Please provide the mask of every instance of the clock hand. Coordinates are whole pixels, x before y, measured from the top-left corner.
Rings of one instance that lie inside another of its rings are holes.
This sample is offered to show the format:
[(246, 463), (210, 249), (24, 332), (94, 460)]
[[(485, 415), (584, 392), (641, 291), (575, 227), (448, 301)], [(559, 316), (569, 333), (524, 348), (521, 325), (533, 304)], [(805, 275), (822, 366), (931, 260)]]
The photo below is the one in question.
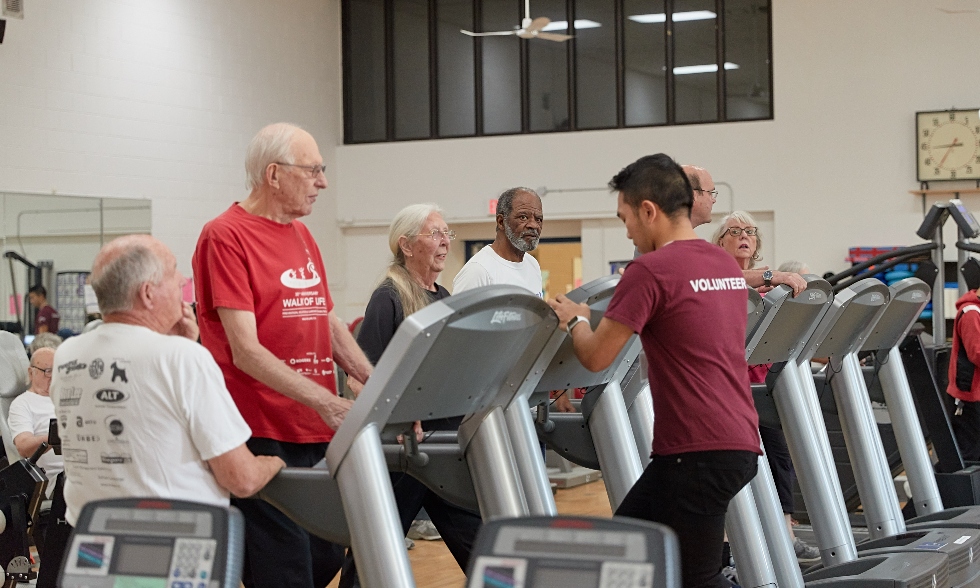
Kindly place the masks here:
[(942, 167), (943, 164), (950, 153), (952, 151), (953, 147), (957, 146), (958, 138), (954, 138), (952, 143), (947, 150), (943, 157), (939, 162), (938, 167)]
[(937, 145), (932, 148), (938, 149), (943, 148), (956, 147), (963, 146), (963, 144), (955, 142), (959, 139), (954, 139), (954, 142), (950, 144), (944, 145)]

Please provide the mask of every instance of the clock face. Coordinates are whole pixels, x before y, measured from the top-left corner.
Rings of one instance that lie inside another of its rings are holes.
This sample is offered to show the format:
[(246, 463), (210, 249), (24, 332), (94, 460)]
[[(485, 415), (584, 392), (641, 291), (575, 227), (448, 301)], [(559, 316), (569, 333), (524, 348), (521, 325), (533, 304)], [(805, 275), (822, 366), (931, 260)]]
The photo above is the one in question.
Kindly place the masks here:
[(977, 109), (960, 110), (917, 113), (917, 140), (918, 180), (922, 182), (938, 180), (980, 179), (980, 116)]

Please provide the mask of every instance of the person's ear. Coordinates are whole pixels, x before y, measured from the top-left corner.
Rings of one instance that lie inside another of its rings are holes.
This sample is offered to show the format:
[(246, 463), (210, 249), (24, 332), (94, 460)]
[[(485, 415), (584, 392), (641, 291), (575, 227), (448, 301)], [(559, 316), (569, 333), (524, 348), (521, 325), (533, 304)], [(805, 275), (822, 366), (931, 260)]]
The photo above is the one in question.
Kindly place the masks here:
[(649, 200), (641, 200), (639, 211), (641, 215), (641, 219), (646, 223), (651, 223), (656, 220), (659, 213), (659, 210), (653, 202)]
[(403, 235), (399, 237), (398, 244), (403, 254), (407, 258), (412, 256), (411, 249), (409, 245), (409, 238)]
[(153, 309), (153, 298), (152, 286), (151, 282), (144, 282), (138, 287), (136, 296), (142, 306), (148, 309)]
[(270, 163), (265, 169), (265, 182), (269, 185), (274, 188), (279, 188), (279, 166), (274, 163)]

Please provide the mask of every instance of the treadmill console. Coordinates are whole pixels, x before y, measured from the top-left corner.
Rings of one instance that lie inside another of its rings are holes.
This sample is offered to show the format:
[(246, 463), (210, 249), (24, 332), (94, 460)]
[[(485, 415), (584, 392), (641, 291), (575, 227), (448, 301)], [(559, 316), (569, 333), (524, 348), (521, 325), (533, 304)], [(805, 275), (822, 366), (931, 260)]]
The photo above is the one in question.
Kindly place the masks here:
[(980, 233), (980, 225), (974, 216), (963, 204), (959, 199), (951, 199), (949, 202), (949, 212), (964, 237), (970, 239), (976, 238)]
[(927, 213), (916, 233), (921, 239), (931, 240), (934, 236), (937, 229), (943, 225), (948, 217), (950, 205), (946, 202), (940, 202), (933, 205)]
[(238, 588), (240, 580), (243, 557), (244, 524), (241, 513), (237, 509), (180, 501), (157, 499), (113, 499), (91, 502), (84, 507), (72, 535), (63, 564), (59, 586), (66, 588), (117, 588), (124, 585), (145, 588)]
[(467, 588), (537, 588), (574, 586), (584, 588), (672, 588), (680, 586), (680, 560), (676, 536), (666, 526), (625, 518), (606, 519), (570, 516), (499, 519), (485, 523), (478, 534), (470, 562)]

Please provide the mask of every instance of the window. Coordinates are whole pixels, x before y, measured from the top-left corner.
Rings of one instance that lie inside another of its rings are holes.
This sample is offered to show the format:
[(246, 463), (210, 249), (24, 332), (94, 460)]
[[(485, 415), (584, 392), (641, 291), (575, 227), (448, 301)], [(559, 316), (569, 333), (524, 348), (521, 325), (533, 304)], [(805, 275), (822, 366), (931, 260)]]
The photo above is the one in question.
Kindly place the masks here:
[(370, 142), (768, 119), (773, 117), (770, 0), (530, 0), (531, 17), (551, 20), (544, 32), (572, 36), (570, 40), (523, 39), (514, 34), (473, 37), (460, 31), (515, 33), (523, 26), (525, 0), (343, 0), (344, 127), (346, 144)]

